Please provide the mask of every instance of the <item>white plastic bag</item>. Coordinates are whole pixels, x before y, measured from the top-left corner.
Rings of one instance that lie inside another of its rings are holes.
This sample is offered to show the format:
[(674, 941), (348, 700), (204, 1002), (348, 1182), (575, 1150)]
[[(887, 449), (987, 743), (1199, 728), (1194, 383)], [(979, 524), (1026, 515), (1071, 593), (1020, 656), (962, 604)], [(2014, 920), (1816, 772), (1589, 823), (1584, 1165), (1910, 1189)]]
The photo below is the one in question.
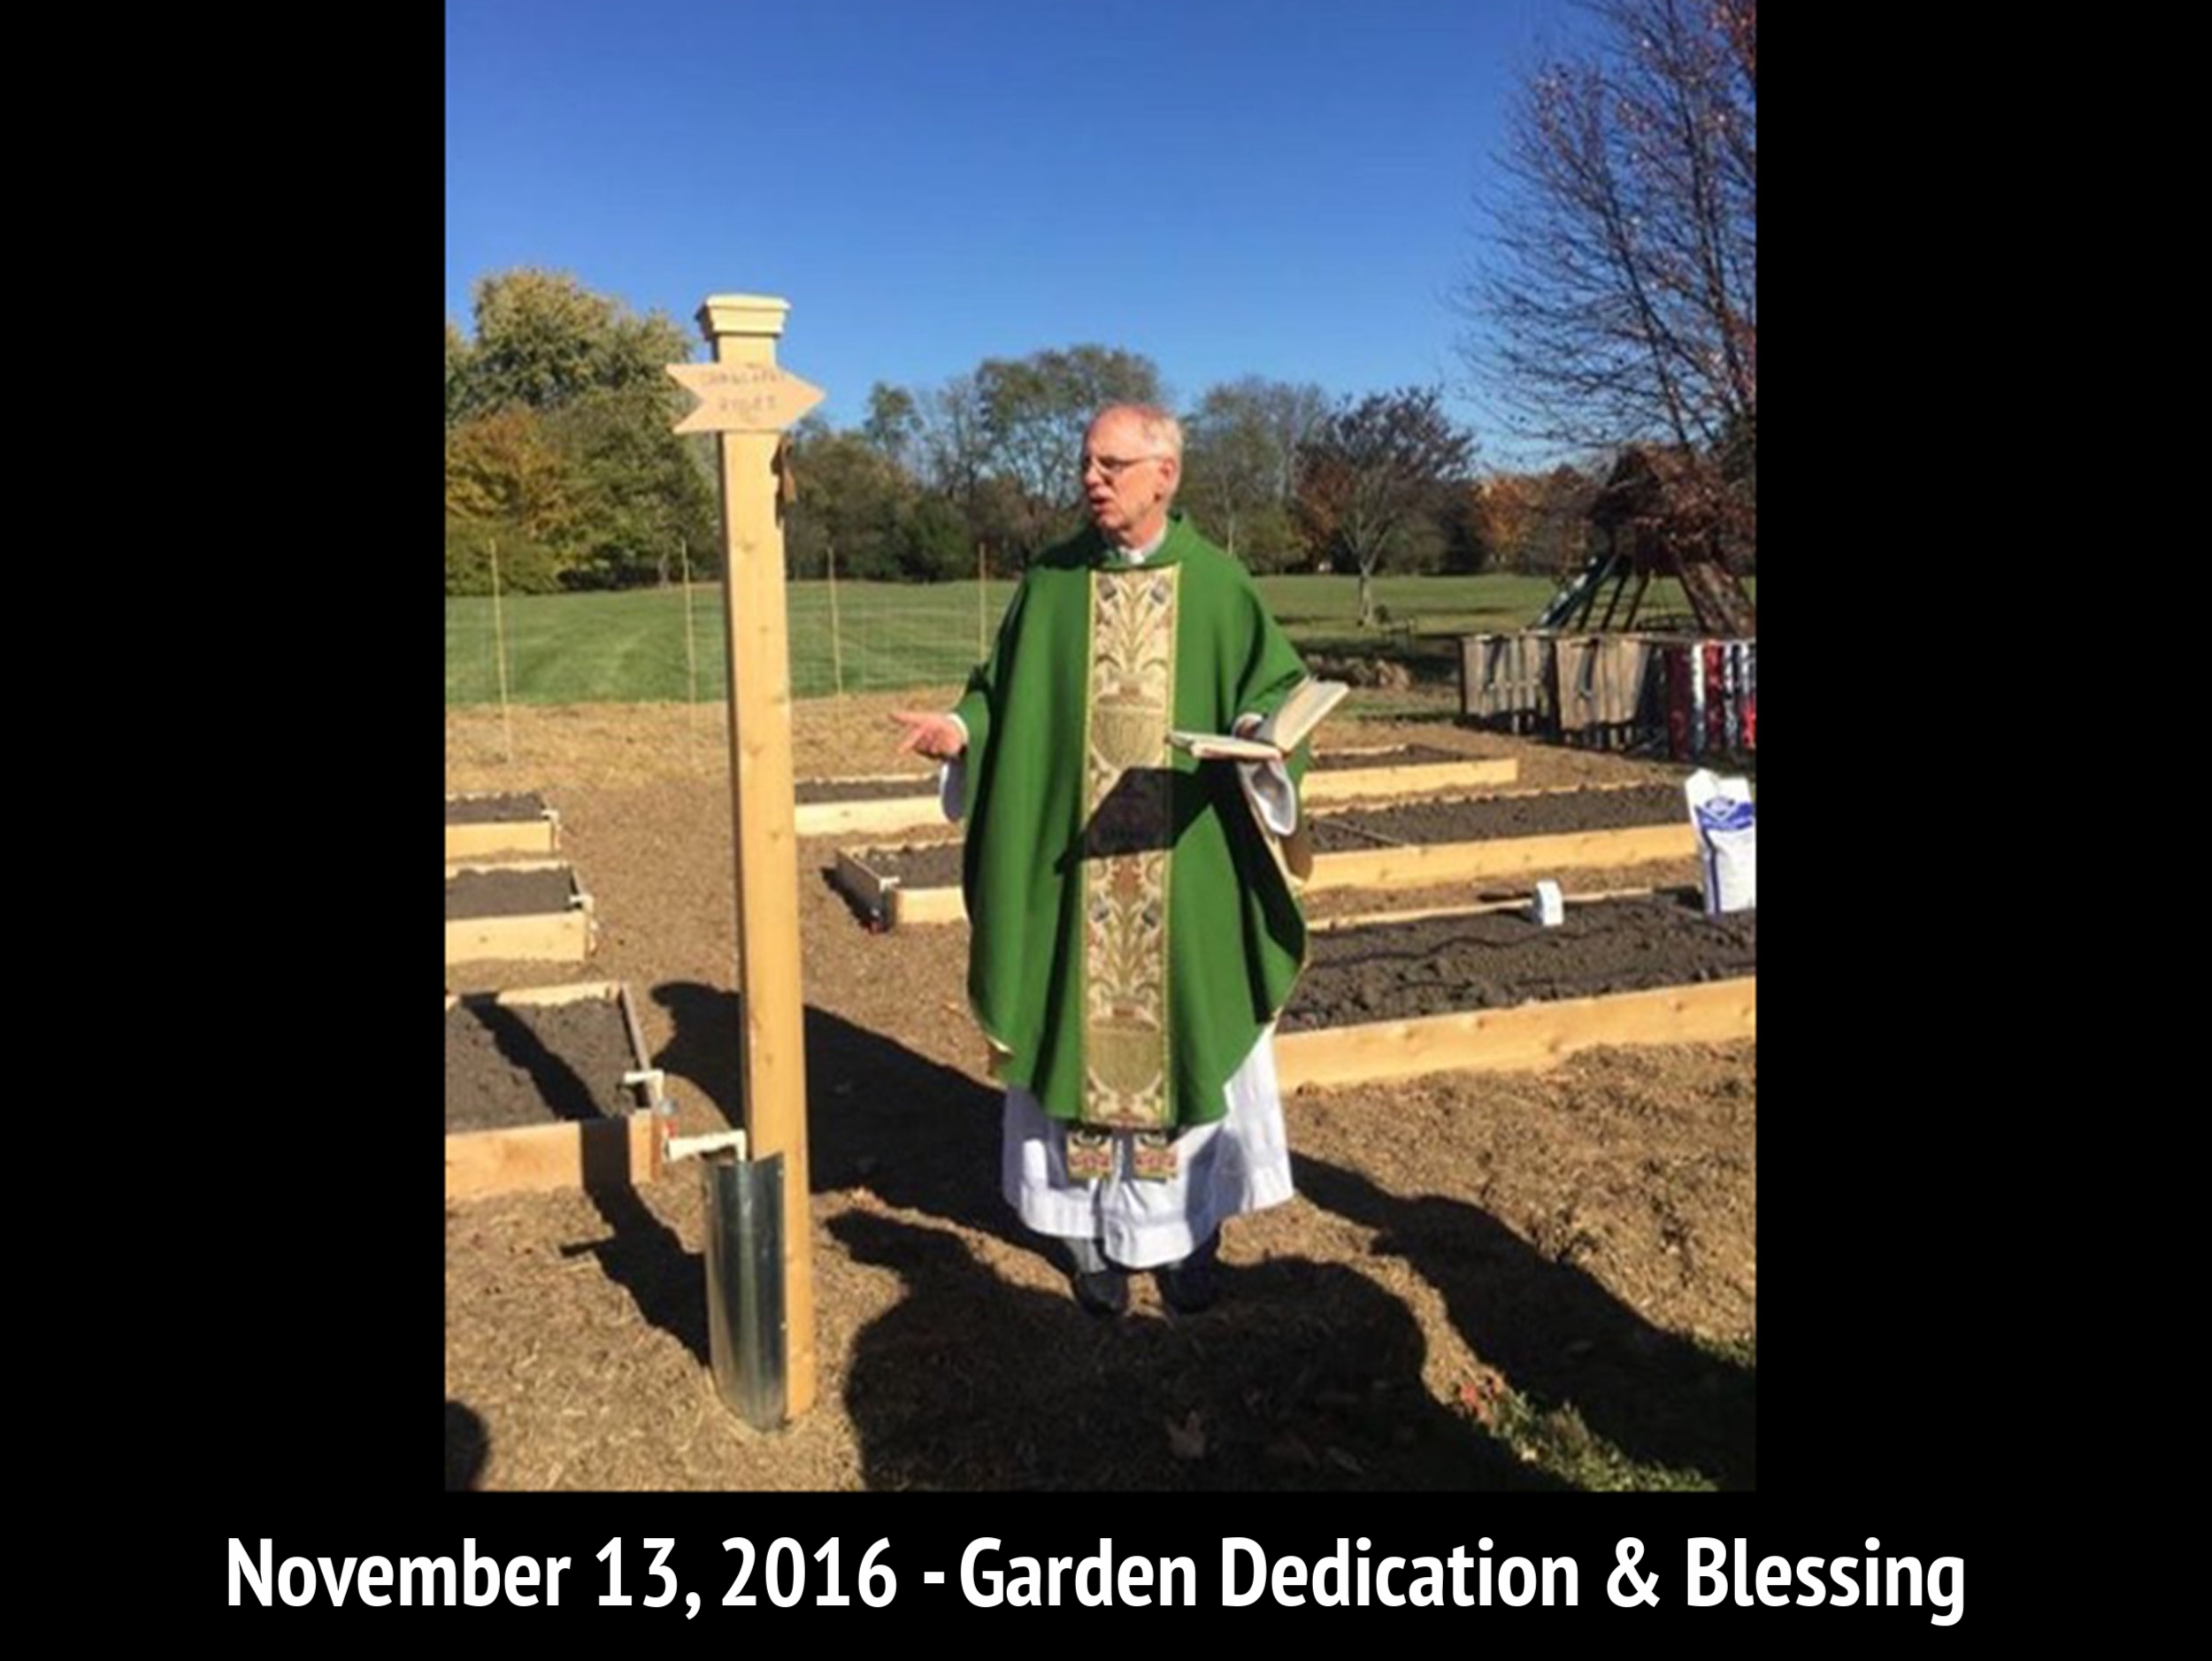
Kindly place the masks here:
[(1747, 781), (1740, 777), (1722, 777), (1702, 768), (1685, 780), (1685, 794), (1699, 850), (1701, 883), (1705, 913), (1711, 916), (1755, 908), (1755, 811)]

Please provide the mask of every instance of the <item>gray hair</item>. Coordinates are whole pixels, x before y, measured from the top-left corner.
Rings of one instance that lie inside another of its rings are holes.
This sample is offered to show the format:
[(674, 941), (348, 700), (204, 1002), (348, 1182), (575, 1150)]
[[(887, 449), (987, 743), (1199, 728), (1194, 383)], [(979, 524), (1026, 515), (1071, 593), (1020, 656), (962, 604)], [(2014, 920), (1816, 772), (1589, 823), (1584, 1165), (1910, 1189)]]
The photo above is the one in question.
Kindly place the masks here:
[(1110, 414), (1118, 412), (1133, 415), (1141, 423), (1145, 442), (1157, 451), (1175, 458), (1179, 465), (1184, 450), (1184, 434), (1181, 424), (1171, 413), (1157, 406), (1141, 404), (1115, 404), (1101, 409), (1094, 419), (1094, 423)]

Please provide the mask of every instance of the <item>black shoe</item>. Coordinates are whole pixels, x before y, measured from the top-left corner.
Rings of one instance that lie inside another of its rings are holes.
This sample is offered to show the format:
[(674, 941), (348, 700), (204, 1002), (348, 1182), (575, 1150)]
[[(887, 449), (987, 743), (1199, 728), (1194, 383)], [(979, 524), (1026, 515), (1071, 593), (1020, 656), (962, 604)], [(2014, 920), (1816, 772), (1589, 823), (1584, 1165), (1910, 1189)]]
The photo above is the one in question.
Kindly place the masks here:
[(1220, 1291), (1216, 1263), (1219, 1243), (1218, 1230), (1187, 1257), (1176, 1263), (1162, 1267), (1156, 1275), (1162, 1299), (1171, 1310), (1182, 1314), (1197, 1314), (1212, 1307), (1218, 1300)]
[(1118, 1317), (1126, 1312), (1131, 1299), (1127, 1272), (1110, 1263), (1097, 1242), (1071, 1240), (1067, 1243), (1073, 1265), (1071, 1277), (1075, 1299), (1087, 1312), (1102, 1318)]
[(1076, 1271), (1071, 1277), (1073, 1292), (1079, 1305), (1090, 1314), (1104, 1319), (1119, 1317), (1126, 1312), (1130, 1301), (1129, 1280), (1125, 1272), (1111, 1267), (1095, 1272)]

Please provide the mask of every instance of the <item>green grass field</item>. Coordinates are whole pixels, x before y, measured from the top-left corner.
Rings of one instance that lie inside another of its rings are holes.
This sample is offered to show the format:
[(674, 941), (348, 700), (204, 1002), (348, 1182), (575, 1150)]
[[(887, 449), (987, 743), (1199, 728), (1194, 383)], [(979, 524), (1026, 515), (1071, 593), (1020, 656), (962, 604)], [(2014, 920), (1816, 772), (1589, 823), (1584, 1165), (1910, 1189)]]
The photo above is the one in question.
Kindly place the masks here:
[[(719, 700), (726, 696), (726, 659), (719, 587), (698, 584), (687, 596), (681, 588), (612, 593), (508, 596), (495, 611), (489, 598), (457, 597), (446, 600), (446, 702), (450, 706), (498, 702), (502, 694), (496, 640), (504, 635), (507, 698), (523, 704)], [(792, 583), (787, 588), (795, 696), (807, 698), (957, 683), (980, 657), (1015, 585), (996, 581), (926, 585), (840, 582), (833, 597), (826, 582)], [(1486, 574), (1479, 577), (1381, 577), (1375, 587), (1393, 627), (1363, 632), (1356, 626), (1356, 579), (1348, 576), (1276, 576), (1258, 579), (1268, 603), (1302, 651), (1338, 655), (1386, 652), (1432, 679), (1453, 673), (1458, 635), (1523, 627), (1556, 590), (1550, 579)], [(1676, 585), (1662, 580), (1644, 600), (1644, 615), (1683, 609)]]

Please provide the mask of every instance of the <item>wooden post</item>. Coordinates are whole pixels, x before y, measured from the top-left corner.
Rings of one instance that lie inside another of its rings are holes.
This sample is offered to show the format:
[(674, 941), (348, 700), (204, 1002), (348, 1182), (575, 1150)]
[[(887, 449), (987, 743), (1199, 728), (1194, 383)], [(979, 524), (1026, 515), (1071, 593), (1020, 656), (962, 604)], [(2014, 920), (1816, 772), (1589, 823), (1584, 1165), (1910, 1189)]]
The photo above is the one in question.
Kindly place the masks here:
[(840, 739), (844, 739), (845, 709), (841, 665), (841, 626), (834, 563), (834, 541), (833, 535), (825, 535), (826, 568), (830, 619), (833, 685)]
[[(800, 954), (790, 674), (784, 544), (776, 454), (785, 420), (771, 426), (718, 431), (726, 559), (724, 594), (741, 992), (742, 1000), (741, 1079), (744, 1124), (753, 1157), (783, 1155), (787, 1411), (796, 1417), (815, 1404), (817, 1377)], [(775, 344), (783, 329), (788, 302), (765, 296), (710, 296), (697, 317), (718, 365), (760, 366), (774, 377)]]
[(489, 544), (489, 554), (496, 673), (503, 726), (505, 764), (511, 767), (514, 759), (508, 681), (506, 650), (502, 612), (502, 599), (496, 543), (495, 539)]
[[(693, 621), (690, 618), (690, 542), (677, 536), (677, 553), (684, 561), (684, 701), (687, 704), (699, 704), (699, 647), (693, 635)], [(700, 710), (693, 710), (693, 717), (697, 717)]]
[(695, 738), (698, 723), (698, 708), (693, 595), (687, 540), (680, 537), (687, 675), (687, 718), (692, 735)]

